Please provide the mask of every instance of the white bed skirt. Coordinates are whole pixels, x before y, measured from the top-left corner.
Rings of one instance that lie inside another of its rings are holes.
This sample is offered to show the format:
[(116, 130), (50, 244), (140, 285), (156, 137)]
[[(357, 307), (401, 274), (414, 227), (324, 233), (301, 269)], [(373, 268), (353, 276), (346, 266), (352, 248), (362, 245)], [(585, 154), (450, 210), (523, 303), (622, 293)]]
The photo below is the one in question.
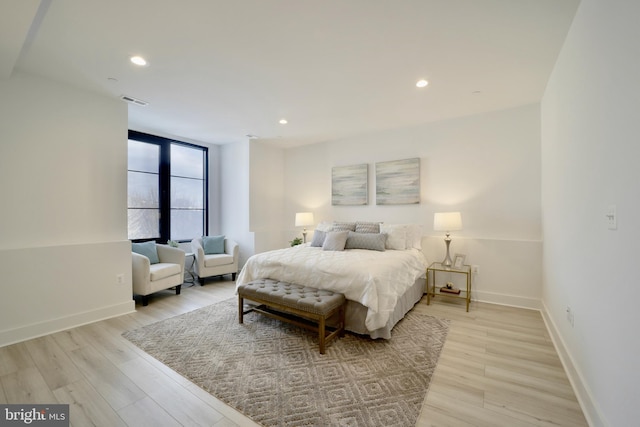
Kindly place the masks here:
[(396, 306), (387, 323), (384, 327), (373, 331), (368, 331), (365, 326), (365, 320), (367, 312), (367, 308), (359, 303), (348, 299), (345, 316), (345, 329), (352, 332), (363, 335), (367, 335), (374, 339), (380, 338), (387, 339), (391, 339), (391, 331), (396, 324), (413, 308), (415, 304), (419, 302), (423, 296), (426, 288), (426, 278), (418, 278), (415, 282), (398, 300)]

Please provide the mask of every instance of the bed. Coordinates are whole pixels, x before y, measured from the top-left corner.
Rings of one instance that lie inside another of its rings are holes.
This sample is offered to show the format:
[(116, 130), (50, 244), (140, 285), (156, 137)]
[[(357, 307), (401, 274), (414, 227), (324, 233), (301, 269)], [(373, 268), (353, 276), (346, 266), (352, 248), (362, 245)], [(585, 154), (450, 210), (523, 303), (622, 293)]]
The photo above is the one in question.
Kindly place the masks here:
[(425, 271), (428, 263), (421, 250), (412, 247), (404, 250), (386, 250), (382, 251), (362, 249), (328, 250), (306, 243), (294, 247), (266, 252), (254, 255), (248, 259), (236, 281), (237, 287), (263, 277), (343, 293), (347, 299), (346, 320), (346, 330), (376, 338), (390, 339), (393, 326), (422, 298), (425, 288)]

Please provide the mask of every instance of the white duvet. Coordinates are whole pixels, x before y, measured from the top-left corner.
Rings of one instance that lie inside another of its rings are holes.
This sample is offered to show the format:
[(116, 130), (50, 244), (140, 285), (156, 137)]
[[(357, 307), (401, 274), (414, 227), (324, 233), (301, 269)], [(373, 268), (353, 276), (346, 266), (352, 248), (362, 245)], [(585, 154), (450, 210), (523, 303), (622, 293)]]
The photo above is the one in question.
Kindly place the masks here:
[(420, 277), (424, 276), (427, 265), (424, 254), (416, 248), (402, 251), (388, 250), (383, 252), (358, 249), (351, 249), (343, 251), (324, 251), (320, 247), (311, 247), (308, 243), (290, 248), (266, 252), (254, 255), (248, 259), (237, 279), (236, 286), (261, 278), (268, 278), (343, 293), (348, 300), (356, 301), (368, 308), (365, 325), (370, 332), (386, 325), (399, 297)]

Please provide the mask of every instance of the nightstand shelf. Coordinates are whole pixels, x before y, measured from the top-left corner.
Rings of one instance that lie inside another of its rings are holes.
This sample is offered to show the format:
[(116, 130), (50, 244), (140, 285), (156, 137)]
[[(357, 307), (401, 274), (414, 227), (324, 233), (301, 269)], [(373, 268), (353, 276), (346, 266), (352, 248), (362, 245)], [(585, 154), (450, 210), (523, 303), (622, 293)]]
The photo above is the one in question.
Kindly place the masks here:
[[(439, 262), (433, 262), (427, 269), (427, 304), (430, 304), (431, 299), (437, 296), (441, 296), (447, 298), (462, 299), (466, 301), (466, 310), (468, 313), (471, 297), (471, 279), (472, 277), (470, 265), (463, 265), (461, 268), (445, 267)], [(454, 294), (441, 292), (441, 289), (445, 287), (444, 283), (438, 281), (438, 276), (443, 274), (443, 273), (459, 275), (466, 275), (466, 289), (463, 288), (459, 294)]]

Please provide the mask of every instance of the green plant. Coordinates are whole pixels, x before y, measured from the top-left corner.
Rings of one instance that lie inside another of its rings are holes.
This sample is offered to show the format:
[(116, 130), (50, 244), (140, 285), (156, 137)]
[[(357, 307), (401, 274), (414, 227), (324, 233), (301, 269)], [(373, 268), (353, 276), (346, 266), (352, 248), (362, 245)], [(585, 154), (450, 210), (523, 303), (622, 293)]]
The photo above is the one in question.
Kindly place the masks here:
[(179, 245), (179, 243), (177, 241), (173, 240), (168, 240), (168, 242), (167, 242), (169, 246), (177, 248)]
[(290, 241), (290, 243), (292, 247), (298, 245), (302, 244), (303, 242), (301, 238), (297, 237)]

